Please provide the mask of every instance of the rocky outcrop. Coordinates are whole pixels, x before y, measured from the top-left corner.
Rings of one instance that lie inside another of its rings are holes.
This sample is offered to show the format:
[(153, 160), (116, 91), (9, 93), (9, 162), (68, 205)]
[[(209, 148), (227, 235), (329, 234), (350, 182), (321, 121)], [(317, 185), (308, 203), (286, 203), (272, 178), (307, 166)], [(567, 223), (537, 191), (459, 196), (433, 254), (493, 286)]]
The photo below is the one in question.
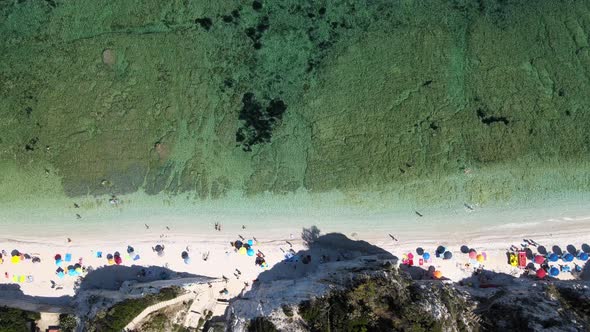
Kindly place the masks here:
[[(313, 265), (294, 262), (284, 262), (263, 273), (250, 290), (231, 300), (225, 319), (227, 328), (231, 331), (265, 331), (258, 326), (268, 326), (268, 320), (280, 331), (344, 331), (353, 330), (376, 331), (549, 331), (586, 331), (590, 326), (590, 284), (584, 280), (561, 281), (542, 281), (529, 277), (516, 278), (512, 276), (485, 270), (459, 282), (429, 278), (412, 279), (411, 275), (425, 275), (420, 268), (397, 268), (396, 257), (378, 253), (379, 248), (335, 234), (329, 234), (321, 237), (306, 251), (298, 253), (299, 258), (309, 255), (315, 259), (321, 257), (321, 261)], [(324, 257), (339, 257), (336, 261), (324, 261)], [(213, 321), (219, 325), (219, 318)]]

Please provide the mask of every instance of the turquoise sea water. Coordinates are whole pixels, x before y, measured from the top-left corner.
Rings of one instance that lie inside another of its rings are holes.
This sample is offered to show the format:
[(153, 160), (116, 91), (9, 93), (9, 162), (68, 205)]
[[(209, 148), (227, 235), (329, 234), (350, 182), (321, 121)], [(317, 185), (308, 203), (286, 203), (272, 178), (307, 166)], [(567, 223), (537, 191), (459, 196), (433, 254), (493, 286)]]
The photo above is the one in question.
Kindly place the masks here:
[[(73, 201), (83, 201), (84, 220), (99, 223), (117, 215), (106, 207), (109, 194), (131, 200), (123, 209), (153, 209), (152, 215), (175, 215), (180, 203), (165, 205), (166, 200), (187, 202), (187, 213), (203, 212), (210, 219), (242, 215), (330, 219), (402, 214), (399, 220), (415, 220), (415, 211), (463, 211), (464, 204), (481, 208), (516, 209), (586, 197), (590, 188), (588, 86), (590, 63), (588, 2), (522, 1), (363, 1), (359, 2), (243, 1), (53, 1), (0, 1), (0, 171), (0, 203), (7, 207), (0, 214), (3, 221), (18, 220), (41, 224), (45, 215), (69, 224), (76, 221)], [(145, 192), (153, 198), (129, 198), (135, 192)]]

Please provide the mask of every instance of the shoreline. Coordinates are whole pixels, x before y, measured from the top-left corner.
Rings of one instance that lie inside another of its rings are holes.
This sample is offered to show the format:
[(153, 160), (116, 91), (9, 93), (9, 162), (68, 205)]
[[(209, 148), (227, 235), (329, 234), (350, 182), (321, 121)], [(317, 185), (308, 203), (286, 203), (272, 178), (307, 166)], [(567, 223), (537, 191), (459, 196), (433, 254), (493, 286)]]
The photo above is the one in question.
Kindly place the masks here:
[[(46, 223), (43, 230), (34, 230), (22, 219), (17, 227), (2, 222), (0, 232), (5, 235), (0, 237), (0, 248), (9, 252), (13, 249), (30, 253), (37, 253), (42, 261), (39, 265), (26, 262), (15, 265), (6, 260), (0, 267), (1, 274), (33, 275), (36, 281), (30, 283), (17, 283), (25, 295), (55, 297), (74, 294), (75, 277), (66, 277), (61, 280), (64, 288), (60, 292), (50, 288), (50, 280), (57, 281), (53, 256), (70, 252), (75, 263), (82, 256), (86, 266), (101, 267), (107, 263), (106, 259), (94, 257), (96, 251), (102, 251), (104, 255), (118, 251), (125, 254), (127, 245), (131, 245), (141, 253), (140, 261), (124, 259), (122, 265), (165, 266), (176, 272), (186, 272), (220, 279), (222, 275), (231, 276), (237, 267), (244, 273), (244, 280), (254, 280), (263, 269), (254, 265), (253, 258), (234, 253), (229, 243), (241, 237), (258, 239), (255, 248), (264, 252), (271, 267), (284, 259), (283, 250), (289, 250), (288, 240), (296, 251), (305, 249), (299, 235), (303, 227), (317, 226), (322, 234), (341, 233), (353, 240), (362, 240), (386, 250), (400, 258), (420, 246), (433, 253), (438, 244), (453, 250), (455, 257), (451, 261), (435, 260), (431, 263), (452, 281), (464, 279), (469, 274), (458, 267), (467, 261), (459, 251), (459, 247), (464, 244), (481, 251), (487, 251), (489, 256), (485, 267), (498, 272), (517, 273), (506, 261), (505, 251), (513, 244), (518, 246), (524, 238), (531, 238), (549, 248), (554, 245), (564, 247), (572, 242), (578, 249), (583, 243), (590, 243), (590, 210), (576, 203), (567, 205), (504, 211), (493, 209), (480, 209), (470, 212), (447, 211), (446, 215), (409, 216), (404, 219), (395, 219), (398, 215), (369, 215), (362, 219), (356, 214), (343, 214), (338, 218), (275, 216), (258, 217), (245, 215), (231, 219), (226, 215), (216, 220), (224, 226), (221, 232), (214, 230), (215, 220), (196, 217), (181, 210), (161, 210), (159, 215), (141, 215), (132, 209), (119, 211), (119, 218), (107, 219), (97, 223), (77, 222)], [(150, 250), (156, 244), (165, 244), (167, 254), (162, 259)], [(180, 254), (188, 245), (193, 260), (190, 265), (183, 264)], [(243, 286), (242, 281), (234, 280), (233, 291), (239, 291)], [(208, 261), (202, 261), (201, 256), (206, 252), (211, 253)], [(0, 278), (2, 284), (13, 283), (11, 279)], [(400, 240), (393, 242), (388, 234), (392, 234)], [(166, 218), (161, 217), (167, 213), (172, 214)], [(67, 243), (68, 236), (73, 242)], [(247, 229), (240, 228), (243, 223)]]

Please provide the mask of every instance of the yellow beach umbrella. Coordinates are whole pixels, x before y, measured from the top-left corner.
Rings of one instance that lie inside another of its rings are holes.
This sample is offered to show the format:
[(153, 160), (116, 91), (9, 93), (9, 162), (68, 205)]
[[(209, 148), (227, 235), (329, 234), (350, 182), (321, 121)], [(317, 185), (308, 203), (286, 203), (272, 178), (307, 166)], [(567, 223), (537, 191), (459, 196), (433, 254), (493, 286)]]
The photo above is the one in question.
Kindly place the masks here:
[(20, 261), (20, 256), (12, 256), (11, 261), (11, 263), (16, 264), (18, 264)]
[(24, 283), (26, 278), (24, 275), (20, 275), (22, 276), (19, 276), (18, 282), (20, 283)]
[(245, 247), (241, 247), (238, 251), (239, 254), (242, 255), (246, 255), (247, 251), (247, 250)]
[(476, 258), (479, 263), (480, 261), (480, 263), (484, 261), (484, 256), (481, 254), (477, 254)]

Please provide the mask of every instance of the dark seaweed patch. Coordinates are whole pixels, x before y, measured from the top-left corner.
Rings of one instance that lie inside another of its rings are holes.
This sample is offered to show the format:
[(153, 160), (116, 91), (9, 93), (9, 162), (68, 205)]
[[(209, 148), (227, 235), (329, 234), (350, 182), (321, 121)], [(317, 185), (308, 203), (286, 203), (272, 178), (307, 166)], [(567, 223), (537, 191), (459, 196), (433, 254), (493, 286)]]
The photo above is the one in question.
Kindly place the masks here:
[(245, 34), (251, 39), (253, 43), (253, 47), (258, 50), (262, 47), (261, 38), (262, 40), (263, 34), (270, 28), (269, 21), (269, 16), (263, 16), (255, 27), (250, 27), (245, 29)]
[(213, 23), (211, 19), (211, 18), (205, 17), (201, 18), (195, 19), (195, 24), (198, 24), (207, 31), (209, 31), (213, 24)]
[(252, 8), (256, 11), (260, 11), (263, 7), (263, 6), (262, 2), (258, 1), (253, 1), (252, 6)]
[(264, 108), (260, 102), (256, 100), (254, 93), (249, 92), (243, 95), (242, 101), (243, 105), (238, 117), (242, 122), (243, 126), (237, 129), (236, 136), (236, 142), (241, 144), (244, 151), (252, 151), (251, 147), (257, 144), (266, 143), (270, 142), (273, 129), (276, 123), (280, 121), (288, 106), (281, 99), (274, 99), (269, 102), (268, 106)]
[(34, 110), (30, 107), (26, 107), (25, 110), (25, 114), (26, 112), (27, 117), (30, 117), (33, 111)]
[(35, 138), (30, 139), (28, 143), (25, 146), (25, 150), (28, 151), (34, 151), (37, 143), (38, 143), (39, 140), (38, 137), (33, 137)]
[(509, 120), (505, 117), (501, 116), (500, 117), (492, 116), (486, 116), (485, 112), (480, 108), (476, 111), (478, 117), (481, 121), (483, 123), (487, 125), (492, 125), (490, 124), (497, 122), (501, 122), (505, 124), (503, 125), (507, 125), (509, 124)]

